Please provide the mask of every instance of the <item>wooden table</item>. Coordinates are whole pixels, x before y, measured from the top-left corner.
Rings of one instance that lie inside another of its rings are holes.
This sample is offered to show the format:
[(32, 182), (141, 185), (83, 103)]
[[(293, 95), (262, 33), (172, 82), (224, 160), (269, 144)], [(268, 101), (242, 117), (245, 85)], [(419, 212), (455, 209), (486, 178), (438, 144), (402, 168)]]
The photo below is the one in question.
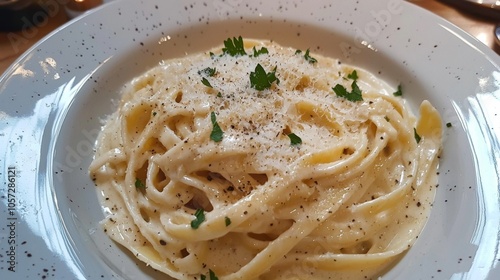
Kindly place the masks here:
[[(43, 26), (23, 30), (16, 32), (0, 32), (0, 74), (4, 72), (14, 61), (35, 43), (52, 31), (69, 20), (62, 6), (57, 13), (50, 15)], [(493, 31), (495, 23), (494, 21), (483, 19), (480, 17), (468, 14), (458, 10), (444, 3), (434, 0), (408, 0), (419, 6), (431, 11), (455, 24), (477, 38), (482, 42), (500, 54), (500, 49), (496, 46), (493, 35)]]
[(497, 53), (500, 54), (500, 46), (497, 45), (494, 38), (494, 28), (496, 23), (500, 23), (500, 20), (497, 22), (474, 14), (468, 13), (458, 10), (454, 7), (435, 0), (409, 0), (409, 1), (442, 17), (466, 31), (491, 48)]

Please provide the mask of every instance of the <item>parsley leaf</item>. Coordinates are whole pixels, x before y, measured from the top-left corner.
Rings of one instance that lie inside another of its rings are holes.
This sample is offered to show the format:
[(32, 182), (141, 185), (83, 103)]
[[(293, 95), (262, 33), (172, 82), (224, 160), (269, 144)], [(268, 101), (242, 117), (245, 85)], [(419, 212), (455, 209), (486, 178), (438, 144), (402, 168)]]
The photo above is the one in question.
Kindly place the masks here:
[(292, 146), (296, 146), (302, 144), (302, 139), (300, 137), (293, 133), (291, 133), (287, 135), (290, 139), (291, 143)]
[(213, 127), (212, 131), (210, 135), (210, 139), (214, 141), (214, 142), (218, 142), (222, 141), (223, 136), (223, 132), (220, 127), (216, 120), (216, 116), (214, 112), (211, 112), (211, 120)]
[(337, 96), (345, 98), (350, 101), (354, 102), (363, 100), (361, 91), (358, 86), (355, 80), (351, 85), (352, 91), (348, 92), (346, 88), (338, 83), (333, 89)]
[(246, 55), (244, 48), (243, 40), (241, 36), (237, 38), (233, 37), (233, 39), (229, 38), (223, 42), (225, 47), (222, 50), (224, 54), (228, 54), (233, 57), (241, 55)]
[(195, 219), (191, 221), (191, 227), (194, 229), (198, 229), (199, 227), (205, 220), (204, 210), (200, 208), (201, 209), (197, 209), (194, 215), (196, 217)]
[(218, 280), (218, 278), (215, 274), (210, 268), (209, 270), (209, 274), (210, 280)]
[(401, 96), (403, 95), (402, 90), (402, 85), (400, 85), (402, 84), (398, 85), (397, 91), (392, 94), (395, 96)]
[(270, 88), (272, 83), (275, 82), (277, 83), (275, 84), (279, 84), (279, 80), (276, 76), (275, 74), (277, 67), (274, 68), (272, 72), (266, 73), (266, 72), (263, 67), (259, 64), (256, 65), (255, 72), (250, 72), (250, 79), (251, 87), (257, 89), (255, 90), (261, 91)]
[(202, 75), (203, 74), (204, 74), (210, 77), (214, 76), (216, 73), (216, 68), (212, 68), (208, 67), (202, 70), (198, 71), (198, 74)]
[(262, 54), (267, 54), (269, 53), (267, 48), (263, 47), (259, 50), (256, 49), (254, 45), (253, 50), (253, 56), (256, 57), (257, 57)]
[[(215, 274), (210, 268), (209, 270), (209, 280), (218, 280), (218, 278)], [(201, 280), (206, 280), (206, 276), (204, 275), (200, 275)]]
[(354, 71), (347, 76), (348, 78), (353, 80), (355, 81), (359, 78), (357, 74), (357, 71), (356, 70), (352, 70)]
[(229, 217), (225, 217), (225, 223), (226, 227), (230, 225), (231, 223), (231, 221)]
[[(310, 51), (308, 48), (303, 56), (305, 60), (312, 64), (316, 63), (318, 61), (315, 58), (311, 57), (309, 53)], [(295, 51), (295, 55), (298, 55), (302, 53), (302, 50), (298, 49)]]
[(351, 85), (352, 90), (351, 95), (355, 96), (355, 98), (359, 98), (358, 102), (363, 100), (362, 95), (362, 93), (356, 82), (357, 81), (353, 81), (353, 83)]
[(452, 123), (448, 122), (446, 125), (447, 128), (451, 128), (452, 127)]
[(202, 80), (202, 84), (208, 87), (213, 88), (209, 81), (204, 77)]
[(417, 133), (416, 128), (414, 128), (414, 136), (417, 143), (418, 144), (421, 140), (421, 136)]
[(316, 63), (317, 61), (317, 60), (309, 55), (309, 49), (307, 49), (304, 55), (304, 57), (306, 60), (307, 61), (312, 64)]
[(145, 185), (144, 184), (141, 180), (142, 179), (136, 178), (135, 185), (136, 188), (139, 189), (145, 189)]
[[(215, 75), (217, 71), (216, 68), (212, 68), (208, 67), (202, 70), (198, 71), (198, 74), (202, 75), (206, 75), (206, 76), (211, 77)], [(203, 77), (202, 80), (202, 84), (210, 88), (214, 88), (213, 87), (210, 83), (206, 77)]]

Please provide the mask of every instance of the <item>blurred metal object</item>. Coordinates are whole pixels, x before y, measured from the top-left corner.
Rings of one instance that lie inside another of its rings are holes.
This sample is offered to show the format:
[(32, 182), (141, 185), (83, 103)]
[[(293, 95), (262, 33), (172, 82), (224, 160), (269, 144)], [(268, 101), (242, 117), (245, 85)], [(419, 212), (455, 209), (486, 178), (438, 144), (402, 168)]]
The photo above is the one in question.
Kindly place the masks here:
[(500, 23), (499, 23), (495, 25), (494, 32), (494, 37), (496, 45), (495, 47), (498, 48), (500, 48)]
[(66, 11), (69, 17), (73, 18), (82, 14), (87, 11), (100, 5), (103, 4), (103, 0), (71, 0), (67, 2), (66, 7)]
[(444, 3), (451, 5), (461, 10), (461, 11), (469, 13), (487, 19), (496, 20), (500, 20), (500, 0), (438, 0)]

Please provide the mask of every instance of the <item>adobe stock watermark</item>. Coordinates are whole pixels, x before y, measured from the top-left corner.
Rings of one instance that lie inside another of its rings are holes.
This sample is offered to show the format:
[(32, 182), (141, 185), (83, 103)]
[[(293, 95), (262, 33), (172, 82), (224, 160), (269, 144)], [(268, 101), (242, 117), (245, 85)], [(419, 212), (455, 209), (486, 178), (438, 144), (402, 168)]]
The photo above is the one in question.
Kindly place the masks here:
[(372, 20), (365, 24), (364, 28), (355, 27), (355, 33), (354, 44), (350, 44), (346, 42), (341, 42), (339, 46), (343, 55), (348, 61), (351, 60), (352, 56), (361, 53), (362, 48), (370, 47), (370, 42), (372, 42), (381, 34), (385, 27), (390, 25), (395, 15), (399, 15), (404, 11), (400, 0), (389, 0), (385, 9), (377, 11), (373, 10), (369, 12), (372, 17)]
[(40, 32), (40, 28), (48, 24), (49, 19), (55, 17), (63, 8), (64, 10), (64, 5), (72, 0), (40, 0), (39, 2), (41, 9), (33, 14), (31, 18), (25, 17), (21, 18), (22, 26), (20, 32), (11, 32), (6, 35), (10, 43), (12, 48), (16, 54), (22, 51), (21, 46), (28, 44), (30, 39), (34, 38)]
[[(89, 131), (84, 128), (81, 132), (82, 139), (72, 146), (69, 145), (65, 146), (63, 152), (62, 150), (63, 155), (57, 158), (54, 162), (54, 170), (57, 174), (64, 173), (70, 173), (80, 168), (85, 159), (91, 157), (94, 153), (94, 144), (100, 132), (100, 130), (96, 128)], [(62, 181), (62, 176), (57, 176), (60, 181)]]

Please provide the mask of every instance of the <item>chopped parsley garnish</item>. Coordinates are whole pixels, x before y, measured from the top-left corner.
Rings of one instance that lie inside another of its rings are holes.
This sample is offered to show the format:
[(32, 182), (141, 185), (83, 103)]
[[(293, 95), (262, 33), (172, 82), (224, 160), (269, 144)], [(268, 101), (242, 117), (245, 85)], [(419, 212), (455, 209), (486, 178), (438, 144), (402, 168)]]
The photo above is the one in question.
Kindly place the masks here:
[(139, 189), (145, 189), (145, 186), (143, 182), (138, 178), (136, 178), (135, 185), (136, 188)]
[(451, 128), (452, 127), (452, 123), (448, 122), (446, 125), (446, 127)]
[(302, 144), (302, 139), (300, 137), (293, 133), (291, 133), (287, 135), (290, 139), (291, 143), (292, 146), (296, 146)]
[(218, 92), (217, 95), (217, 97), (222, 97), (222, 93), (220, 92)]
[(213, 88), (209, 81), (204, 77), (202, 80), (202, 84), (208, 87)]
[(417, 143), (417, 144), (421, 141), (421, 137), (417, 132), (416, 128), (414, 128), (414, 136)]
[(256, 65), (255, 72), (250, 72), (250, 79), (251, 87), (257, 89), (255, 90), (261, 91), (270, 88), (272, 83), (275, 82), (277, 83), (275, 84), (279, 84), (280, 80), (276, 77), (275, 73), (277, 68), (275, 67), (272, 72), (266, 73), (266, 72), (263, 67), (259, 64)]
[(198, 229), (199, 227), (205, 220), (204, 210), (202, 209), (197, 209), (194, 215), (195, 217), (195, 219), (191, 221), (191, 227), (194, 229)]
[[(310, 50), (308, 49), (307, 49), (303, 57), (305, 58), (305, 60), (312, 64), (316, 63), (317, 61), (317, 60), (309, 55)], [(295, 51), (295, 55), (301, 54), (302, 52), (302, 50), (298, 49)]]
[(214, 141), (214, 142), (218, 142), (222, 141), (223, 136), (223, 132), (220, 127), (216, 120), (216, 117), (215, 112), (211, 112), (211, 120), (213, 127), (212, 131), (210, 135), (210, 139)]
[(210, 59), (211, 57), (212, 59), (215, 58), (215, 54), (213, 52), (209, 52)]
[[(215, 274), (210, 268), (209, 270), (209, 280), (218, 280), (218, 278)], [(201, 280), (205, 280), (207, 279), (205, 275), (200, 275)]]
[(157, 115), (157, 112), (153, 112), (152, 115), (155, 116)]
[(357, 74), (357, 72), (358, 71), (354, 70), (347, 76), (350, 80), (351, 79), (355, 81), (359, 78)]
[(202, 70), (198, 71), (198, 74), (204, 74), (210, 77), (214, 76), (216, 73), (216, 68), (212, 68), (208, 67)]
[(240, 36), (237, 38), (233, 37), (233, 39), (229, 38), (223, 42), (225, 47), (222, 50), (224, 55), (225, 54), (229, 54), (229, 55), (234, 57), (235, 56), (244, 55), (248, 54), (245, 51), (243, 42), (243, 38)]
[(402, 85), (400, 85), (402, 84), (398, 85), (397, 91), (392, 94), (395, 96), (402, 96), (403, 94), (402, 89)]
[(361, 91), (358, 86), (355, 80), (351, 85), (352, 91), (348, 92), (346, 88), (338, 83), (333, 89), (337, 96), (345, 98), (350, 101), (354, 102), (363, 100)]
[(225, 223), (226, 227), (230, 225), (231, 223), (231, 221), (229, 217), (225, 217)]
[(316, 63), (317, 61), (317, 60), (309, 55), (309, 49), (307, 49), (304, 55), (304, 57), (306, 60), (307, 61), (312, 64)]
[(269, 53), (267, 48), (263, 47), (259, 50), (256, 49), (254, 45), (253, 50), (253, 56), (256, 57), (257, 57), (262, 54), (267, 54)]

